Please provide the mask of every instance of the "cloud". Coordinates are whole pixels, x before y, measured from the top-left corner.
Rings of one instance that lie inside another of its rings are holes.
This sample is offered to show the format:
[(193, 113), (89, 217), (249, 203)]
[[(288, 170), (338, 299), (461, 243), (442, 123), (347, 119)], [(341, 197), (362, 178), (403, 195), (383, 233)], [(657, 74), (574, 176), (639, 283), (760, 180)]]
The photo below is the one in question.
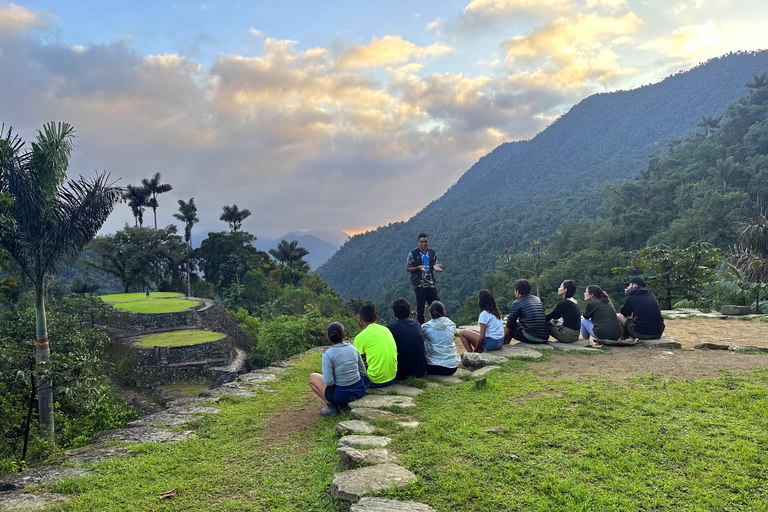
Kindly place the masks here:
[(571, 4), (566, 0), (471, 0), (464, 10), (464, 16), (470, 17), (480, 15), (486, 16), (491, 15), (496, 15), (501, 13), (528, 10), (546, 10), (563, 11), (569, 8)]
[(0, 35), (14, 33), (24, 29), (41, 27), (46, 24), (41, 15), (21, 6), (9, 2), (5, 7), (0, 6)]
[(399, 36), (385, 36), (380, 39), (374, 36), (368, 46), (357, 46), (347, 51), (336, 60), (336, 65), (340, 67), (356, 68), (384, 66), (405, 62), (415, 58), (424, 58), (430, 56), (439, 56), (453, 52), (452, 48), (443, 44), (433, 44), (428, 46), (420, 47), (408, 41), (404, 40)]
[(250, 28), (249, 31), (249, 33), (255, 37), (260, 37), (264, 36), (264, 35), (263, 31), (255, 29), (256, 28)]
[(506, 51), (507, 64), (514, 74), (517, 81), (533, 84), (550, 84), (560, 88), (582, 87), (589, 82), (603, 82), (615, 76), (631, 74), (635, 71), (631, 68), (624, 68), (619, 63), (619, 56), (610, 49), (613, 41), (625, 42), (628, 35), (634, 33), (642, 24), (642, 19), (630, 12), (620, 17), (602, 17), (596, 14), (579, 15), (574, 18), (561, 17), (540, 27), (527, 35), (513, 37), (503, 42), (502, 46)]
[(717, 47), (718, 39), (713, 33), (715, 28), (714, 22), (710, 20), (705, 25), (696, 25), (681, 27), (675, 30), (670, 37), (661, 37), (650, 40), (638, 46), (637, 49), (656, 50), (669, 58), (686, 60), (693, 59), (698, 59), (703, 54), (710, 52)]
[(585, 4), (587, 8), (593, 8), (599, 6), (609, 9), (616, 9), (626, 4), (626, 0), (586, 0)]

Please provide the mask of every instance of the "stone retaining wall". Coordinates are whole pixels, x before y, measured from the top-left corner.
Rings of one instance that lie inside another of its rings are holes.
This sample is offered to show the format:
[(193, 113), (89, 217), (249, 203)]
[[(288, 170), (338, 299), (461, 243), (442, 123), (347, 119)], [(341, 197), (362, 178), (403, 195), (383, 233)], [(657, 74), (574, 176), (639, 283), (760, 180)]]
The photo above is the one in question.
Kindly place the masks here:
[(135, 365), (152, 366), (183, 363), (186, 362), (216, 358), (221, 359), (225, 354), (227, 360), (232, 347), (232, 343), (228, 336), (220, 340), (190, 345), (176, 346), (170, 347), (164, 346), (132, 348), (136, 351)]

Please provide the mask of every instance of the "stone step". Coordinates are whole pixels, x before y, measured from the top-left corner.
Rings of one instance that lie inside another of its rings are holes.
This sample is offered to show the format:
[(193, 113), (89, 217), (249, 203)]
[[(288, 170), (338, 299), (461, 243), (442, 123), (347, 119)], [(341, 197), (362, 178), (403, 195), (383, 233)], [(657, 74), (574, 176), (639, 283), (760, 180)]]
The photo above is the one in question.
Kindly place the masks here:
[(386, 407), (397, 406), (407, 408), (416, 406), (413, 402), (413, 398), (408, 396), (388, 395), (367, 395), (347, 404), (352, 409), (363, 407), (370, 408), (382, 408)]
[(462, 365), (468, 368), (476, 369), (491, 364), (498, 364), (506, 362), (506, 358), (499, 355), (495, 355), (487, 351), (480, 353), (474, 353), (466, 352), (462, 354), (461, 359)]
[(395, 384), (382, 388), (372, 388), (367, 390), (367, 394), (374, 395), (389, 394), (393, 392), (400, 395), (410, 396), (413, 397), (423, 393), (422, 389), (410, 386), (399, 384)]
[(61, 505), (71, 500), (71, 496), (52, 493), (39, 493), (31, 494), (19, 492), (2, 492), (0, 495), (0, 510), (8, 512), (20, 512), (41, 511), (46, 510), (55, 505)]
[(444, 384), (455, 384), (465, 382), (458, 377), (454, 375), (447, 376), (437, 375), (427, 375), (426, 378), (430, 380), (438, 382)]
[(363, 435), (348, 435), (340, 438), (337, 442), (337, 447), (348, 447), (357, 449), (378, 448), (382, 448), (386, 446), (391, 442), (391, 438), (385, 436)]
[(350, 512), (437, 512), (435, 509), (425, 504), (413, 501), (401, 501), (375, 497), (364, 497), (350, 507)]
[(350, 417), (353, 419), (367, 421), (372, 421), (385, 420), (399, 422), (409, 422), (414, 419), (405, 415), (398, 414), (383, 410), (364, 407), (360, 407), (350, 410)]
[(511, 347), (523, 348), (527, 348), (535, 350), (554, 350), (554, 348), (546, 343), (532, 343), (518, 342), (514, 344), (510, 344)]
[(363, 467), (377, 464), (392, 463), (398, 463), (397, 458), (386, 449), (382, 448), (364, 449), (360, 449), (349, 447), (339, 447), (336, 452), (348, 469)]
[(346, 501), (355, 501), (368, 494), (375, 493), (383, 489), (403, 489), (407, 485), (416, 481), (417, 477), (410, 471), (398, 465), (388, 463), (359, 468), (335, 474), (332, 479), (330, 491), (331, 496)]
[(344, 435), (355, 434), (364, 435), (371, 434), (375, 431), (375, 427), (365, 421), (357, 420), (349, 420), (340, 422), (336, 426), (336, 430), (339, 435)]
[(500, 366), (496, 365), (488, 365), (490, 366), (485, 366), (473, 372), (472, 375), (475, 379), (476, 378), (480, 377), (490, 372), (501, 368)]
[(537, 359), (542, 357), (542, 353), (538, 350), (524, 346), (520, 346), (523, 345), (519, 343), (514, 345), (503, 345), (500, 350), (491, 352), (493, 354), (508, 358), (514, 358), (523, 357)]
[(93, 437), (93, 442), (121, 441), (127, 443), (171, 442), (183, 441), (196, 437), (192, 431), (177, 432), (166, 429), (153, 427), (137, 427), (135, 428), (129, 428), (109, 430), (98, 433)]

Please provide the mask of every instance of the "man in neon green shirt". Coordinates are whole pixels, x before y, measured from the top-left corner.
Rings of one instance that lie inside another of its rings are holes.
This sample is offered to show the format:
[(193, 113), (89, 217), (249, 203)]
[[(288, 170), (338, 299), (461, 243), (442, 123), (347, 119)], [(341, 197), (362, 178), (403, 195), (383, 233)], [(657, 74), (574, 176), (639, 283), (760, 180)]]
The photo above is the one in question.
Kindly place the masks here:
[(364, 379), (367, 387), (376, 388), (391, 385), (395, 380), (397, 369), (397, 346), (391, 333), (387, 327), (375, 323), (378, 317), (374, 304), (366, 304), (359, 309), (359, 323), (363, 327), (363, 331), (355, 337), (354, 345), (366, 361), (367, 369), (367, 375)]

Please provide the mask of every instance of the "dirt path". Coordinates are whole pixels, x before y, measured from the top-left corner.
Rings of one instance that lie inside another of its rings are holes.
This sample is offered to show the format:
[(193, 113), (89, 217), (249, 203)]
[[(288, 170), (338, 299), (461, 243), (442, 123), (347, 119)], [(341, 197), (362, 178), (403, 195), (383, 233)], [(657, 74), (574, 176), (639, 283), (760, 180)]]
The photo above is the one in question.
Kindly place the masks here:
[(690, 348), (699, 343), (710, 342), (731, 345), (768, 347), (768, 323), (755, 319), (747, 321), (736, 318), (720, 319), (694, 318), (692, 319), (683, 319), (665, 320), (666, 329), (665, 333), (680, 342), (684, 348)]

